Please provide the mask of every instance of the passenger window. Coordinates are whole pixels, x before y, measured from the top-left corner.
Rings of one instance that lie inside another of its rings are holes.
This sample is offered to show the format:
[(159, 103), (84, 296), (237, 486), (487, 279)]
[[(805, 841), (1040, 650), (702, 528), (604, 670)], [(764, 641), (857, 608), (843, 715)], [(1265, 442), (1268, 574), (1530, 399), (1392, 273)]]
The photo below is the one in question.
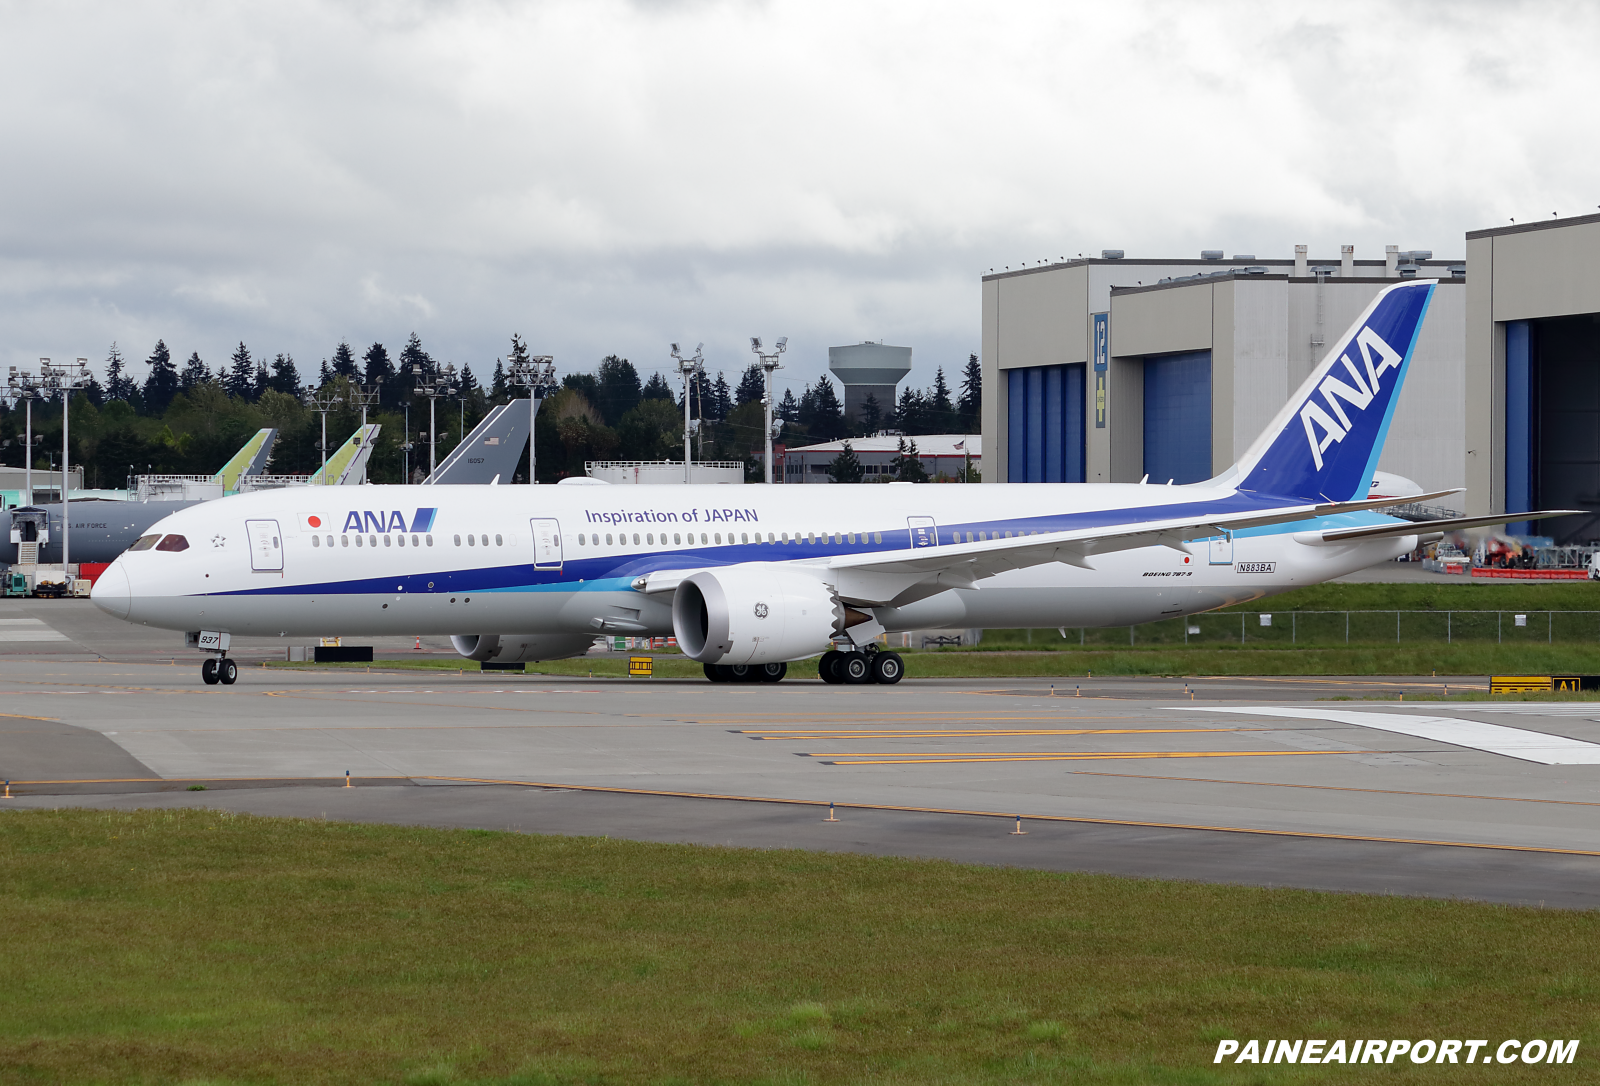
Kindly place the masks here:
[(607, 532), (606, 537), (606, 543), (608, 546), (613, 544), (613, 535)]
[(369, 537), (369, 542), (371, 546), (375, 548), (378, 544), (376, 535)]
[(393, 545), (392, 542), (392, 537), (386, 534), (383, 538), (385, 547), (389, 547)]
[(503, 546), (502, 535), (496, 534), (495, 538), (495, 542), (496, 546)]
[(857, 541), (854, 533), (847, 533), (846, 540), (848, 543), (853, 544)]
[(882, 542), (882, 533), (874, 533), (874, 542), (881, 544)]
[(475, 537), (473, 534), (469, 533), (466, 538), (467, 546), (471, 547), (475, 546)]
[(681, 545), (681, 533), (673, 533), (673, 541), (675, 545)]
[(346, 548), (350, 545), (349, 538), (347, 535), (341, 535), (340, 540), (341, 546)]
[(462, 541), (461, 536), (458, 534), (453, 536), (455, 546), (460, 546)]
[(312, 539), (313, 547), (320, 547), (320, 537), (313, 536)]
[(647, 533), (646, 538), (646, 543), (650, 545), (654, 545), (654, 537), (653, 533)]
[(189, 544), (184, 536), (175, 534), (168, 534), (156, 546), (155, 550), (169, 552), (180, 552), (188, 549)]
[(580, 533), (578, 540), (579, 545), (586, 545), (586, 537), (585, 533)]
[(326, 545), (331, 549), (334, 545), (334, 537), (330, 535), (326, 537)]
[(406, 544), (406, 539), (405, 535), (400, 535), (402, 536), (397, 537), (397, 545), (403, 548)]
[(721, 544), (722, 541), (720, 533), (715, 533), (714, 539), (717, 544)]
[(741, 543), (749, 543), (749, 538), (747, 533), (741, 533)]
[(148, 550), (155, 546), (157, 542), (161, 537), (160, 533), (142, 536), (128, 549), (131, 551), (143, 551)]
[(633, 533), (633, 542), (636, 546), (640, 544), (640, 535), (637, 533)]
[(355, 543), (358, 548), (363, 546), (364, 541), (364, 537), (358, 535), (355, 538)]
[[(425, 536), (427, 546), (432, 547), (433, 545), (433, 539), (431, 534)], [(413, 538), (415, 542), (415, 537), (413, 537)]]

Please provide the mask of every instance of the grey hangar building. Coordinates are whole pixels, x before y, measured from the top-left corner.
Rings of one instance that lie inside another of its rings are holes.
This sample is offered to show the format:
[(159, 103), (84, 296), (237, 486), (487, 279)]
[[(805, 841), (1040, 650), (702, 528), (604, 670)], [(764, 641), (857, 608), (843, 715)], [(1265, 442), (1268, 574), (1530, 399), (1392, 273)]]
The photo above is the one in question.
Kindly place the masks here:
[[(1377, 293), (1399, 278), (1426, 277), (1438, 281), (1379, 466), (1432, 490), (1465, 487), (1455, 504), (1471, 514), (1554, 508), (1596, 509), (1589, 515), (1541, 522), (1536, 530), (1567, 543), (1600, 537), (1600, 214), (1469, 232), (1465, 260), (1433, 260), (1433, 253), (1388, 246), (1382, 259), (1358, 259), (1347, 244), (1336, 259), (1314, 259), (1299, 245), (1292, 260), (1204, 251), (1198, 259), (1129, 258), (1121, 252), (990, 273), (982, 278), (984, 482), (1199, 482), (1218, 474), (1242, 454)], [(1523, 521), (1510, 526), (1515, 535), (1531, 532)]]

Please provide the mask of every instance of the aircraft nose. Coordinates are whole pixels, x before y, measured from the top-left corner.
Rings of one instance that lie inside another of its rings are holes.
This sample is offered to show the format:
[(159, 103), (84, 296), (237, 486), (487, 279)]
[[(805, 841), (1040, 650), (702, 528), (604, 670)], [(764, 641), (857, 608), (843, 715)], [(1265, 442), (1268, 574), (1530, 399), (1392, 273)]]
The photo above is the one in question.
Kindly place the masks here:
[(131, 605), (131, 586), (125, 570), (120, 562), (113, 562), (94, 583), (90, 596), (91, 600), (97, 607), (121, 619), (127, 619)]

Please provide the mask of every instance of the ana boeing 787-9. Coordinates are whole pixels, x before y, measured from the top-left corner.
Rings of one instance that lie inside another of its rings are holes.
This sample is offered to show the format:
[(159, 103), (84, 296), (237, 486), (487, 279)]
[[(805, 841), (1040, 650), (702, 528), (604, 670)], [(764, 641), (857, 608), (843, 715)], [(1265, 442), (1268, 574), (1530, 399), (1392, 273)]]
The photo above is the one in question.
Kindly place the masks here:
[(1395, 499), (1367, 496), (1434, 286), (1407, 280), (1382, 290), (1239, 461), (1218, 477), (1192, 485), (1058, 484), (787, 486), (530, 486), (298, 488), (234, 496), (180, 510), (156, 524), (100, 577), (91, 596), (99, 607), (132, 623), (186, 632), (207, 655), (203, 678), (230, 684), (238, 670), (226, 654), (231, 636), (448, 635), (470, 661), (517, 662), (583, 654), (599, 634), (668, 635), (715, 680), (778, 681), (790, 663), (820, 655), (819, 674), (831, 683), (897, 682), (905, 664), (878, 641), (885, 632), (927, 628), (1119, 626), (1193, 614), (1337, 577), (1402, 554), (1445, 531), (1504, 522), (1506, 515), (1415, 523), (1381, 514)]

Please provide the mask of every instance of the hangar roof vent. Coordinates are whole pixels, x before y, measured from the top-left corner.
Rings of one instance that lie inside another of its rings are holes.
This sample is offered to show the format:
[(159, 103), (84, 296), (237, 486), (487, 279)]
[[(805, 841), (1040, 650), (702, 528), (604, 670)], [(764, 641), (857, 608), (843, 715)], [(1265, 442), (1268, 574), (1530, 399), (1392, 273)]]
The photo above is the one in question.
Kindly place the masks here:
[(1108, 260), (1119, 260), (1124, 259), (1125, 251), (1121, 249), (1104, 249), (1101, 253), (1101, 258)]
[(1200, 251), (1200, 258), (1203, 260), (1222, 260), (1225, 253), (1221, 250), (1213, 250), (1209, 249)]
[(1258, 258), (1254, 254), (1234, 254), (1231, 259), (1238, 262), (1252, 261)]

